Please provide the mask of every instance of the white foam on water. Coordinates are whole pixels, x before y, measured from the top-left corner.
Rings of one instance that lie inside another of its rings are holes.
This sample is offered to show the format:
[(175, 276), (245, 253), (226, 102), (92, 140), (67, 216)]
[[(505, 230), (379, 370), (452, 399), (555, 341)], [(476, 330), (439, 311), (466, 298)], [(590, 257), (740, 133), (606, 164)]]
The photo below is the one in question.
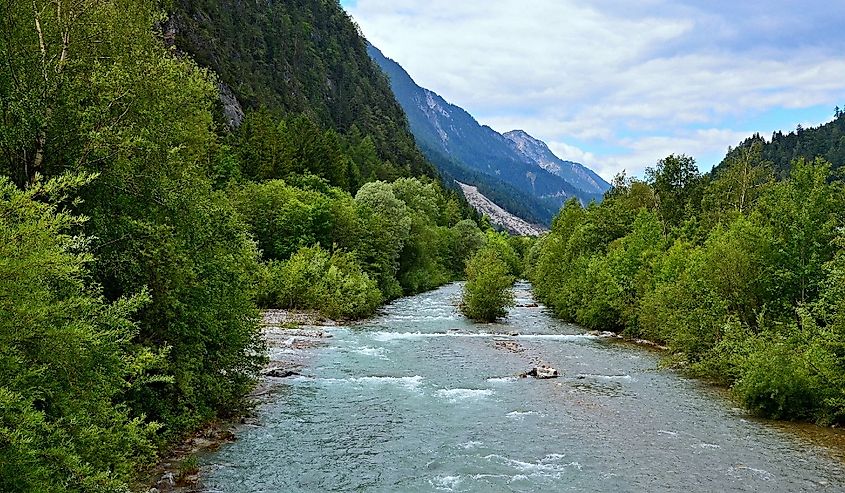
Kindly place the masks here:
[(738, 465), (729, 469), (731, 471), (747, 471), (753, 473), (758, 476), (765, 481), (769, 481), (774, 478), (771, 473), (767, 471), (743, 465)]
[(721, 448), (721, 446), (716, 444), (704, 443), (700, 443), (693, 446), (696, 448), (707, 449), (717, 449)]
[(483, 442), (477, 441), (470, 441), (463, 443), (459, 444), (459, 447), (460, 446), (466, 450), (477, 448), (483, 445)]
[(429, 333), (421, 332), (397, 332), (379, 331), (377, 332), (370, 332), (369, 335), (372, 339), (381, 342), (387, 342), (401, 340), (415, 340), (427, 338), (440, 338), (444, 337), (467, 338), (502, 338), (503, 340), (516, 339), (536, 340), (559, 341), (573, 341), (597, 339), (597, 336), (586, 334), (533, 334), (510, 336), (508, 334), (479, 332), (433, 332)]
[(490, 383), (507, 383), (512, 382), (518, 380), (518, 378), (516, 377), (491, 377), (493, 378), (488, 378), (486, 381)]
[(634, 380), (630, 375), (608, 375), (590, 374), (586, 374), (582, 373), (577, 375), (577, 378), (590, 378), (604, 380)]
[(530, 475), (538, 475), (548, 477), (559, 478), (567, 469), (572, 468), (579, 470), (583, 469), (579, 462), (560, 463), (556, 463), (565, 456), (561, 454), (550, 454), (536, 462), (527, 462), (502, 456), (497, 454), (491, 454), (482, 458), (492, 462), (496, 462), (513, 468), (519, 472)]
[(509, 413), (505, 416), (512, 418), (518, 419), (522, 419), (526, 416), (531, 415), (537, 415), (538, 413), (534, 411), (514, 411)]
[(451, 332), (447, 333), (439, 332), (434, 333), (412, 332), (371, 332), (370, 337), (375, 340), (381, 342), (388, 342), (400, 340), (416, 340), (428, 338), (458, 337), (471, 338), (484, 338), (493, 337), (495, 334), (483, 333), (469, 333)]
[(492, 479), (501, 479), (505, 480), (508, 484), (519, 481), (526, 481), (530, 480), (529, 476), (522, 474), (509, 475), (503, 474), (476, 474), (471, 476), (470, 476), (473, 480)]
[(409, 390), (417, 390), (422, 382), (423, 377), (419, 376), (403, 377), (373, 376), (365, 377), (353, 377), (344, 379), (326, 378), (318, 380), (323, 382), (335, 384), (347, 384), (367, 386), (394, 385), (398, 385)]
[(658, 429), (657, 434), (660, 434), (672, 436), (678, 436), (678, 433), (676, 432), (664, 430), (659, 430)]
[(443, 321), (456, 320), (459, 318), (454, 315), (444, 314), (442, 315), (391, 315), (389, 319), (405, 322), (430, 322)]
[(460, 484), (462, 480), (460, 476), (438, 476), (428, 481), (436, 490), (441, 491), (455, 491), (455, 488)]
[(494, 391), (489, 389), (473, 389), (458, 388), (454, 389), (441, 389), (437, 391), (437, 395), (446, 399), (450, 402), (454, 403), (466, 400), (475, 400), (488, 397), (494, 394)]
[(558, 454), (552, 453), (554, 454), (549, 454), (541, 460), (541, 462), (554, 461), (558, 461), (566, 457), (565, 456), (564, 454)]
[(351, 349), (351, 352), (367, 356), (376, 357), (386, 361), (390, 361), (385, 354), (385, 348), (376, 348), (365, 346)]
[(569, 341), (592, 340), (599, 339), (598, 336), (587, 334), (527, 334), (515, 336), (516, 339), (542, 340), (557, 341)]

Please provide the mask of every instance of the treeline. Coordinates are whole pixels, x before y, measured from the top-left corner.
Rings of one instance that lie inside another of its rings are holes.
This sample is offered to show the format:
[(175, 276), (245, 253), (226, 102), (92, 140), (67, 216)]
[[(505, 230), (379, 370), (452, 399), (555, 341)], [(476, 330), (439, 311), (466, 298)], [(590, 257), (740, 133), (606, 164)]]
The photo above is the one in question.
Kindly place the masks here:
[(428, 288), (459, 276), (482, 234), (465, 203), (427, 177), (413, 178), (414, 162), (389, 162), (381, 158), (372, 136), (351, 127), (344, 132), (312, 122), (311, 118), (260, 111), (248, 116), (242, 128), (231, 134), (215, 122), (216, 79), (185, 57), (175, 57), (155, 32), (163, 18), (156, 1), (116, 0), (108, 2), (39, 0), (1, 3), (0, 70), (0, 492), (119, 491), (168, 444), (209, 421), (239, 412), (265, 358), (259, 331), (258, 305), (319, 308), (337, 316), (364, 316), (386, 299)]
[(817, 127), (805, 128), (799, 125), (795, 131), (785, 133), (781, 131), (774, 132), (770, 140), (766, 141), (760, 134), (756, 134), (740, 143), (738, 147), (730, 151), (724, 161), (716, 167), (717, 173), (730, 159), (735, 159), (736, 155), (755, 145), (762, 145), (761, 156), (766, 161), (771, 162), (776, 174), (780, 178), (788, 177), (790, 170), (790, 164), (797, 159), (813, 160), (818, 157), (822, 158), (831, 163), (833, 170), (839, 169), (845, 162), (845, 113), (837, 106), (834, 111), (834, 120)]
[(235, 207), (243, 215), (267, 262), (259, 301), (264, 307), (316, 309), (333, 318), (353, 318), (371, 315), (382, 302), (404, 295), (421, 292), (462, 277), (466, 260), (478, 247), (483, 238), (482, 231), (474, 221), (463, 218), (460, 203), (455, 197), (445, 194), (438, 184), (414, 178), (403, 178), (392, 182), (376, 181), (365, 184), (354, 196), (307, 174), (295, 180), (299, 185), (293, 186), (280, 179), (231, 185), (230, 192)]
[(613, 330), (667, 344), (671, 351), (670, 362), (693, 373), (731, 385), (738, 398), (751, 410), (764, 416), (786, 419), (808, 419), (827, 424), (845, 422), (845, 191), (840, 177), (831, 172), (831, 165), (822, 159), (793, 161), (788, 177), (777, 182), (772, 164), (765, 159), (759, 143), (736, 150), (714, 176), (700, 176), (692, 158), (672, 155), (648, 170), (645, 180), (617, 178), (603, 203), (583, 208), (571, 201), (554, 220), (552, 231), (530, 251), (530, 276), (538, 296), (561, 316), (592, 329)]

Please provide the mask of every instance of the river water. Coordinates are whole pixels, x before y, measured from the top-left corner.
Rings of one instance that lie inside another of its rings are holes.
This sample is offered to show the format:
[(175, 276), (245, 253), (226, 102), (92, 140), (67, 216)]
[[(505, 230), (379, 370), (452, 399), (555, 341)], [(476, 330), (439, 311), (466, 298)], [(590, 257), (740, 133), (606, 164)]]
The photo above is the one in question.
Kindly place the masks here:
[[(801, 428), (754, 421), (716, 390), (658, 367), (658, 356), (647, 350), (584, 334), (583, 329), (553, 319), (542, 307), (531, 307), (529, 285), (517, 284), (518, 305), (503, 324), (471, 324), (455, 310), (461, 285), (453, 284), (432, 292), (398, 301), (386, 307), (383, 315), (360, 325), (331, 329), (330, 345), (312, 351), (305, 376), (288, 379), (273, 399), (258, 409), (261, 426), (243, 427), (237, 441), (202, 459), (206, 492), (451, 491), (605, 491), (610, 492), (845, 491), (845, 474), (836, 450), (818, 442), (816, 434), (835, 442), (842, 436), (821, 430), (808, 437)], [(555, 380), (515, 379), (539, 361), (561, 369), (563, 376)], [(503, 349), (502, 339), (518, 343)]]

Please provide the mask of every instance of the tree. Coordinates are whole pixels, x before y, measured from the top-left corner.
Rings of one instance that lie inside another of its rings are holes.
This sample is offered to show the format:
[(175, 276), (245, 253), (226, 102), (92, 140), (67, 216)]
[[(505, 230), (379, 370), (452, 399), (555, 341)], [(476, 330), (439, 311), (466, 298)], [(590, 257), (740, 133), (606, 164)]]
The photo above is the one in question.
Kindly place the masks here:
[(402, 295), (402, 290), (396, 278), (399, 268), (400, 255), (410, 235), (412, 221), (406, 204), (396, 197), (389, 183), (377, 181), (365, 184), (357, 193), (355, 199), (360, 216), (363, 220), (365, 233), (362, 239), (362, 260), (367, 269), (377, 281), (382, 292), (389, 300)]
[(461, 310), (466, 316), (474, 320), (485, 322), (491, 322), (508, 314), (506, 308), (514, 305), (514, 297), (512, 288), (515, 278), (511, 275), (509, 266), (497, 251), (491, 247), (485, 247), (473, 256), (466, 265), (467, 281), (463, 289), (463, 294)]
[(656, 207), (667, 229), (679, 226), (684, 219), (697, 212), (700, 208), (701, 176), (694, 159), (685, 155), (671, 155), (657, 162), (656, 167), (646, 169), (647, 181), (654, 191), (656, 202)]
[(774, 182), (774, 174), (770, 162), (762, 160), (762, 143), (756, 140), (750, 145), (740, 147), (730, 152), (723, 168), (708, 190), (715, 200), (741, 214), (747, 211), (756, 201), (766, 188)]
[(773, 269), (779, 295), (786, 311), (792, 311), (789, 307), (815, 298), (824, 276), (823, 263), (832, 258), (837, 249), (834, 239), (845, 223), (841, 213), (845, 205), (845, 193), (840, 182), (829, 183), (831, 164), (821, 159), (810, 162), (800, 158), (794, 163), (789, 179), (779, 183), (760, 199), (758, 211), (772, 228), (775, 249), (778, 253)]

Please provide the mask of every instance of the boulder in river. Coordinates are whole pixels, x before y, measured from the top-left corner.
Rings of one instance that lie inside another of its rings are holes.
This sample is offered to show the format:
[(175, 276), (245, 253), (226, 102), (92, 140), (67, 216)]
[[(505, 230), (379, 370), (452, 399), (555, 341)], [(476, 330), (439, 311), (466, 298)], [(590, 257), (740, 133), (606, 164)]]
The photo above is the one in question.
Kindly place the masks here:
[(297, 367), (286, 366), (276, 366), (274, 367), (270, 367), (262, 371), (262, 373), (264, 376), (276, 378), (285, 378), (293, 376), (298, 376), (301, 374), (297, 371)]
[(559, 372), (557, 369), (550, 367), (546, 365), (541, 365), (531, 369), (531, 370), (520, 375), (523, 378), (529, 377), (533, 377), (539, 379), (547, 379), (556, 378), (560, 376)]

